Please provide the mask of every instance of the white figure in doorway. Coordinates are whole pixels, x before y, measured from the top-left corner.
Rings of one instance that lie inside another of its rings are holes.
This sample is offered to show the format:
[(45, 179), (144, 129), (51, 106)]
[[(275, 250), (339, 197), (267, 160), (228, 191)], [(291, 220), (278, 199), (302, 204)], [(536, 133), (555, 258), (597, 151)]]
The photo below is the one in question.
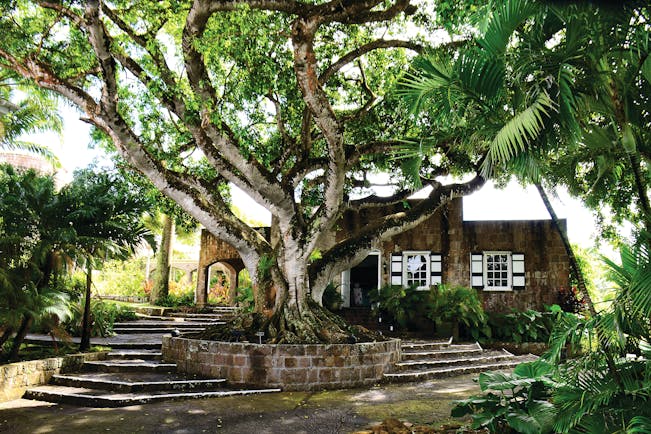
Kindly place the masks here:
[(354, 302), (356, 306), (361, 306), (363, 303), (363, 298), (362, 289), (359, 284), (360, 283), (355, 283), (353, 288), (353, 292)]

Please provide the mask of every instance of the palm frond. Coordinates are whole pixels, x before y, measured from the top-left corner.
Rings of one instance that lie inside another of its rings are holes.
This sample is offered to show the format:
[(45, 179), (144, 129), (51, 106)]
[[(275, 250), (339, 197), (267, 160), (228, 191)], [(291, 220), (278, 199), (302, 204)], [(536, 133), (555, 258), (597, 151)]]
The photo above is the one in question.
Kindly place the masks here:
[(399, 96), (407, 103), (413, 113), (417, 113), (422, 109), (424, 101), (426, 101), (438, 90), (442, 88), (448, 88), (452, 82), (452, 64), (448, 61), (430, 56), (415, 59), (412, 71), (404, 76), (400, 81), (396, 93)]
[(499, 131), (489, 145), (486, 159), (482, 167), (482, 174), (487, 178), (491, 176), (495, 166), (505, 164), (518, 154), (526, 150), (528, 144), (535, 140), (543, 129), (545, 120), (549, 116), (549, 112), (553, 106), (553, 102), (545, 92), (541, 92), (533, 103), (528, 107), (511, 118)]
[(535, 12), (537, 7), (534, 2), (527, 0), (506, 0), (508, 1), (498, 2), (490, 18), (487, 26), (482, 38), (478, 41), (480, 45), (493, 55), (497, 56), (503, 53), (512, 37), (515, 30), (528, 18)]

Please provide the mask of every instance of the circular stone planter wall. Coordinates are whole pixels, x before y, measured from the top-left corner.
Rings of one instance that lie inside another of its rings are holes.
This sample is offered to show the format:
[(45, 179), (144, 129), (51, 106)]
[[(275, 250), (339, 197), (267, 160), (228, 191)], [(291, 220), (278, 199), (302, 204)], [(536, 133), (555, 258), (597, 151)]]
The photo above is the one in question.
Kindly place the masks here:
[(374, 384), (401, 359), (400, 340), (396, 339), (390, 341), (352, 344), (328, 344), (282, 345), (217, 342), (164, 336), (162, 350), (164, 361), (177, 363), (178, 371), (216, 378), (226, 378), (231, 385), (249, 386), (278, 387), (284, 390), (305, 391), (327, 389), (350, 388)]

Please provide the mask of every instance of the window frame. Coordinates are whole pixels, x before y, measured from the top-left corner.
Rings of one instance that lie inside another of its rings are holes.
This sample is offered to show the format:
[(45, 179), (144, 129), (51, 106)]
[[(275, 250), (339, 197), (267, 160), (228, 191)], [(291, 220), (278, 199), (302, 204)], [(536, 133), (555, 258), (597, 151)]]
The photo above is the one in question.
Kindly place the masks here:
[[(482, 254), (483, 275), (484, 283), (483, 281), (484, 291), (503, 292), (509, 292), (513, 291), (513, 274), (512, 251), (483, 251)], [(507, 286), (488, 286), (489, 279), (488, 276), (488, 261), (489, 257), (497, 255), (506, 255), (507, 259), (506, 263), (507, 267)]]
[[(425, 257), (425, 269), (424, 271), (425, 275), (424, 279), (427, 285), (423, 286), (417, 286), (415, 290), (424, 291), (429, 290), (431, 286), (431, 259), (432, 251), (409, 250), (411, 251), (402, 251), (402, 287), (410, 287), (408, 279), (408, 257), (412, 257), (417, 255), (421, 255)], [(423, 280), (422, 278), (417, 280)]]

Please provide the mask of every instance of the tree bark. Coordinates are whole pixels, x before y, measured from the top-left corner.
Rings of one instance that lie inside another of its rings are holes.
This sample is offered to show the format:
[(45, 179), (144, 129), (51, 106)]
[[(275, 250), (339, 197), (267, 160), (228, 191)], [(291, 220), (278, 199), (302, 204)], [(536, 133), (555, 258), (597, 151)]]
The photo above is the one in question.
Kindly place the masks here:
[(2, 352), (2, 348), (6, 341), (10, 338), (14, 331), (13, 327), (6, 327), (2, 335), (1, 337), (0, 335), (0, 353)]
[(161, 242), (157, 258), (157, 266), (152, 289), (150, 296), (150, 302), (154, 304), (158, 303), (161, 299), (167, 297), (169, 293), (170, 263), (172, 254), (172, 248), (173, 244), (172, 240), (174, 232), (174, 223), (173, 218), (163, 213), (163, 229)]
[(79, 351), (87, 351), (90, 347), (90, 337), (92, 328), (91, 319), (91, 298), (92, 276), (92, 263), (89, 257), (88, 261), (86, 275), (86, 280), (85, 297), (82, 324), (82, 333)]
[(570, 267), (577, 281), (577, 287), (585, 303), (590, 315), (594, 317), (597, 313), (595, 309), (594, 304), (588, 291), (586, 286), (584, 277), (577, 260), (572, 247), (570, 243), (565, 230), (561, 226), (557, 215), (550, 201), (546, 192), (540, 183), (534, 183), (544, 204), (552, 220), (552, 223), (561, 238), (562, 242), (570, 263)]
[(19, 355), (20, 347), (24, 340), (33, 322), (33, 318), (30, 314), (25, 315), (21, 324), (13, 341), (12, 347), (8, 356), (9, 360), (17, 360)]
[(628, 153), (628, 158), (634, 175), (637, 194), (639, 201), (639, 206), (643, 215), (645, 229), (651, 233), (651, 205), (647, 193), (647, 187), (644, 181), (647, 177), (642, 172), (640, 161), (640, 156), (638, 152)]

